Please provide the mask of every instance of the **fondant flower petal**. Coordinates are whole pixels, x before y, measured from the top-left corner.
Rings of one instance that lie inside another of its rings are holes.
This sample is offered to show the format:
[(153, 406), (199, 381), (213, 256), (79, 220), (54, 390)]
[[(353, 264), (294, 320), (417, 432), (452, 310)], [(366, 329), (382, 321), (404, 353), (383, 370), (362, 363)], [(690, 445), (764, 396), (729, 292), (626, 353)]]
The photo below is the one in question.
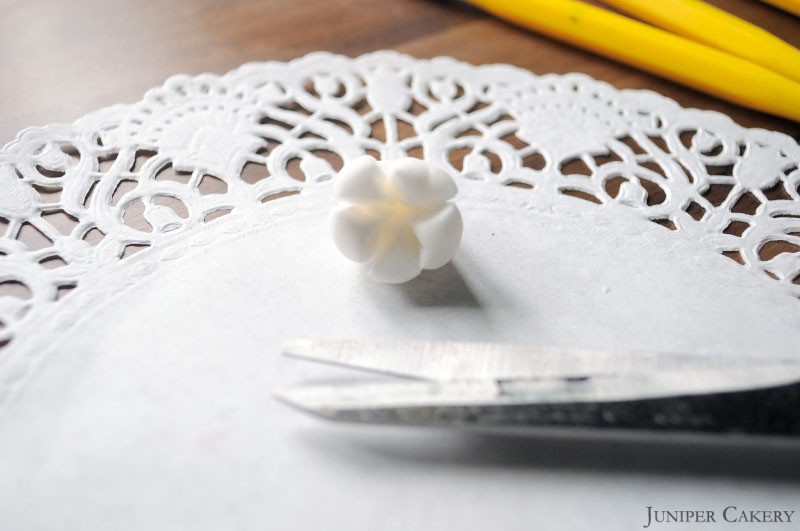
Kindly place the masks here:
[(380, 219), (374, 210), (360, 205), (345, 205), (336, 206), (332, 213), (330, 221), (331, 231), (335, 244), (346, 257), (356, 262), (365, 262), (371, 259), (376, 252), (377, 242), (380, 232)]
[(430, 166), (430, 180), (432, 193), (442, 201), (445, 201), (451, 199), (456, 196), (458, 189), (454, 180), (446, 171), (439, 167), (435, 166)]
[(401, 201), (411, 206), (443, 202), (453, 197), (457, 191), (456, 185), (447, 173), (439, 169), (431, 169), (430, 165), (420, 159), (406, 158), (388, 163), (389, 180)]
[(339, 200), (354, 203), (381, 200), (386, 198), (387, 182), (382, 169), (377, 161), (370, 156), (364, 155), (347, 162), (334, 181), (334, 195)]
[(370, 265), (368, 273), (371, 278), (379, 282), (396, 284), (406, 282), (419, 275), (421, 271), (419, 263), (419, 244), (414, 235), (409, 229), (392, 235), (392, 244), (379, 249)]
[(458, 248), (461, 238), (463, 227), (462, 219), (459, 211), (453, 203), (446, 203), (426, 217), (414, 223), (414, 231), (420, 246), (420, 266), (425, 269), (435, 269), (441, 267), (451, 260)]

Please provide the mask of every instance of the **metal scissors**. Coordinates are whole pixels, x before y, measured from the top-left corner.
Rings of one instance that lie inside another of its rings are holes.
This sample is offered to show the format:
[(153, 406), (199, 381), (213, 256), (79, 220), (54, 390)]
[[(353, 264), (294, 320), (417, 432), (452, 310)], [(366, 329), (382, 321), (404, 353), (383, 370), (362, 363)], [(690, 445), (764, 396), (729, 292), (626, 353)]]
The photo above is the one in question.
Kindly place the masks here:
[(800, 435), (800, 359), (771, 360), (641, 352), (621, 352), (484, 343), (434, 342), (375, 342), (320, 340), (296, 340), (284, 344), (283, 353), (292, 357), (397, 377), (377, 380), (353, 380), (290, 386), (274, 390), (277, 398), (302, 410), (331, 420), (367, 423), (470, 427), (512, 430), (523, 427), (557, 427), (715, 433), (728, 432), (769, 435)]

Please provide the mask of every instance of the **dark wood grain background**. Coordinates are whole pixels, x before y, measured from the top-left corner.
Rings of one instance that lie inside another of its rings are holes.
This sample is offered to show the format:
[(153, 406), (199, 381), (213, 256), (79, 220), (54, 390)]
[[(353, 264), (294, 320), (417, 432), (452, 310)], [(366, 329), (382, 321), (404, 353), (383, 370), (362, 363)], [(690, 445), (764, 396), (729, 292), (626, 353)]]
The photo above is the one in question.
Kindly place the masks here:
[[(800, 139), (800, 124), (747, 110), (493, 19), (463, 3), (426, 0), (173, 0), (165, 3), (136, 0), (4, 0), (0, 22), (0, 145), (7, 143), (24, 127), (71, 121), (87, 113), (114, 103), (137, 101), (147, 89), (161, 84), (168, 76), (178, 73), (225, 72), (248, 61), (287, 60), (311, 51), (327, 50), (352, 56), (387, 47), (419, 57), (446, 55), (473, 63), (510, 63), (540, 74), (581, 71), (620, 88), (648, 88), (677, 100), (681, 105), (723, 111), (745, 126), (779, 130)], [(796, 46), (800, 46), (800, 19), (755, 0), (719, 0), (711, 2), (762, 26)]]

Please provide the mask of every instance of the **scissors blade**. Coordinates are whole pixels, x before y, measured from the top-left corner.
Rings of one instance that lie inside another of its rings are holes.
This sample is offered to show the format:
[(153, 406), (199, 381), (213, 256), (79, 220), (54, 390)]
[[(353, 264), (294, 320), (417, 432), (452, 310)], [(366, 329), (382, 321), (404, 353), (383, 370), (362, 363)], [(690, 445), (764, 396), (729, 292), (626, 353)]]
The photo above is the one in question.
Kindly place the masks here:
[(284, 343), (283, 351), (287, 356), (362, 370), (403, 377), (438, 381), (543, 378), (575, 378), (605, 374), (640, 373), (683, 370), (687, 368), (700, 370), (758, 366), (765, 363), (782, 364), (790, 371), (800, 375), (800, 360), (771, 360), (650, 352), (609, 351), (569, 348), (487, 343), (457, 342), (384, 342), (341, 340), (316, 340), (300, 339)]
[(614, 427), (634, 429), (663, 429), (697, 431), (735, 431), (765, 433), (800, 433), (800, 380), (797, 374), (787, 373), (781, 364), (719, 370), (710, 369), (688, 372), (672, 371), (650, 374), (607, 375), (579, 380), (438, 381), (396, 381), (325, 384), (291, 387), (277, 390), (277, 398), (304, 411), (333, 420), (355, 422), (426, 425), (497, 427), (541, 426)]

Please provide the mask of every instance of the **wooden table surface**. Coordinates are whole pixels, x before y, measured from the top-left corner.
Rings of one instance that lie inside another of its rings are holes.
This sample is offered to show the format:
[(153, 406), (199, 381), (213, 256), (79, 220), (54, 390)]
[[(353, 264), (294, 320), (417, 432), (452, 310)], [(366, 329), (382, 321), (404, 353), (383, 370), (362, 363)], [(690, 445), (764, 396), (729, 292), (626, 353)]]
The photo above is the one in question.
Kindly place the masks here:
[[(461, 3), (426, 0), (174, 0), (167, 2), (146, 2), (130, 0), (43, 0), (37, 1), (4, 0), (0, 21), (0, 145), (7, 143), (24, 127), (71, 121), (87, 113), (114, 103), (137, 101), (147, 89), (161, 84), (168, 76), (178, 73), (225, 72), (248, 61), (287, 60), (311, 51), (327, 50), (352, 56), (387, 47), (419, 57), (447, 55), (476, 64), (501, 62), (520, 66), (539, 74), (581, 71), (620, 88), (648, 88), (677, 100), (681, 105), (723, 111), (742, 125), (781, 131), (800, 139), (800, 124), (744, 109), (539, 35), (520, 30)], [(754, 22), (796, 46), (800, 46), (800, 19), (755, 0), (714, 0), (715, 4)]]

